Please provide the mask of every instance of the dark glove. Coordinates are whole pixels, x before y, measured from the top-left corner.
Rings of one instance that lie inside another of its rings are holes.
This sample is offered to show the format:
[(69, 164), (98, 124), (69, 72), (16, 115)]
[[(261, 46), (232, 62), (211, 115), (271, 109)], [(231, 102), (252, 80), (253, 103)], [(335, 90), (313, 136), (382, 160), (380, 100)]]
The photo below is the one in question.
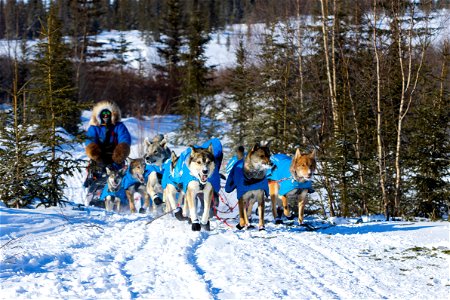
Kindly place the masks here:
[(102, 155), (101, 147), (98, 144), (94, 143), (90, 143), (90, 144), (86, 146), (86, 153), (89, 158), (99, 163), (103, 162), (102, 161), (101, 155)]
[(129, 155), (130, 153), (130, 146), (126, 143), (119, 143), (115, 148), (112, 155), (112, 158), (114, 162), (120, 165), (124, 162)]

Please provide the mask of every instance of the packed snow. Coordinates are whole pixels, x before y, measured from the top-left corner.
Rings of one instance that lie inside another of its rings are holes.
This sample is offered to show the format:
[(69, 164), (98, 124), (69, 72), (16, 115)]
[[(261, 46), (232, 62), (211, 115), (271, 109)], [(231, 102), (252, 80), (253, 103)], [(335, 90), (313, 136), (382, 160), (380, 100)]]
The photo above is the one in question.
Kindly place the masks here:
[[(68, 179), (66, 195), (70, 201), (66, 206), (49, 208), (19, 209), (0, 207), (0, 299), (447, 299), (450, 293), (449, 244), (449, 222), (432, 222), (425, 220), (386, 222), (376, 216), (368, 216), (358, 219), (328, 218), (307, 215), (306, 222), (316, 230), (308, 230), (300, 226), (275, 225), (271, 214), (267, 213), (266, 231), (249, 230), (239, 231), (234, 227), (238, 222), (235, 194), (228, 194), (221, 190), (217, 216), (211, 220), (212, 231), (193, 232), (188, 223), (176, 220), (172, 214), (163, 214), (160, 210), (146, 214), (112, 213), (96, 207), (81, 207), (86, 192), (82, 186), (86, 171), (81, 171)], [(176, 129), (176, 116), (157, 117), (140, 119), (130, 118), (123, 119), (132, 134), (133, 142), (131, 157), (138, 157), (142, 150), (140, 145), (145, 137), (163, 133), (169, 140), (169, 147), (179, 154), (185, 147), (173, 145), (170, 141)], [(77, 145), (74, 155), (87, 160), (82, 145)], [(82, 122), (86, 126), (90, 113), (85, 111)], [(230, 153), (225, 149), (225, 159), (222, 165), (223, 171)]]

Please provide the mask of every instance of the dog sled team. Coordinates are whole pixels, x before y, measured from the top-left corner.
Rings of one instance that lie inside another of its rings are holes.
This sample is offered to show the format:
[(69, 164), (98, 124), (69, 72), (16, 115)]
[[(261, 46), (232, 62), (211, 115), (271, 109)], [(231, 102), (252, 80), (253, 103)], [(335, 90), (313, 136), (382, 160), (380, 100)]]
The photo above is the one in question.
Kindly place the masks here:
[[(164, 135), (157, 135), (150, 141), (147, 137), (144, 142), (144, 157), (130, 159), (131, 136), (121, 119), (121, 114), (117, 104), (103, 100), (94, 106), (86, 137), (86, 153), (90, 160), (85, 187), (89, 190), (85, 205), (103, 206), (106, 210), (120, 212), (126, 205), (131, 213), (137, 213), (136, 202), (140, 201), (139, 213), (145, 213), (150, 210), (154, 212), (164, 210), (166, 214), (172, 213), (179, 221), (189, 221), (192, 231), (210, 230), (210, 219), (212, 215), (213, 206), (218, 204), (221, 178), (220, 169), (223, 158), (222, 143), (215, 137), (201, 145), (191, 146), (179, 155), (169, 149)], [(272, 214), (275, 224), (290, 223), (294, 222), (294, 215), (290, 208), (292, 202), (298, 205), (297, 220), (299, 224), (303, 224), (304, 209), (307, 199), (307, 194), (314, 192), (311, 181), (316, 168), (315, 151), (302, 154), (298, 148), (293, 156), (285, 154), (271, 154), (269, 141), (254, 144), (247, 152), (243, 146), (238, 147), (234, 156), (226, 166), (226, 176), (225, 193), (236, 191), (239, 211), (239, 223), (235, 226), (239, 229), (251, 229), (255, 227), (251, 222), (252, 208), (257, 202), (258, 230), (265, 230), (265, 201), (270, 197)], [(200, 214), (197, 206), (200, 198), (203, 210)]]

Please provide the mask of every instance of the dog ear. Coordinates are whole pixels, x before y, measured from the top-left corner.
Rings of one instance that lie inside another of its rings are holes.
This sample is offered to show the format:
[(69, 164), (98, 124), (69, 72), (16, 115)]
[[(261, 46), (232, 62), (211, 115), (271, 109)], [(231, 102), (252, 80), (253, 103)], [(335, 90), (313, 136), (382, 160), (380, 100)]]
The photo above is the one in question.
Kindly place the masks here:
[(260, 148), (260, 144), (257, 142), (257, 144), (256, 142), (254, 146), (253, 146), (251, 151), (253, 152)]
[(208, 148), (208, 151), (212, 153), (214, 153), (214, 151), (212, 143), (211, 143)]
[(312, 158), (315, 158), (316, 156), (316, 150), (314, 147), (309, 156)]
[(174, 161), (178, 158), (178, 157), (174, 151), (172, 149), (171, 154), (171, 160)]
[(295, 157), (296, 158), (300, 157), (302, 155), (299, 148), (296, 148)]
[(261, 144), (265, 147), (269, 147), (270, 145), (273, 141), (273, 139), (271, 139), (269, 140), (264, 142), (264, 144)]
[(148, 138), (147, 136), (144, 140), (144, 144), (147, 146), (149, 146), (151, 143)]
[(125, 166), (119, 170), (119, 174), (120, 176), (124, 176), (127, 170), (127, 167)]
[(105, 167), (106, 171), (106, 175), (107, 173), (108, 177), (111, 173), (111, 169), (110, 171), (109, 167)]

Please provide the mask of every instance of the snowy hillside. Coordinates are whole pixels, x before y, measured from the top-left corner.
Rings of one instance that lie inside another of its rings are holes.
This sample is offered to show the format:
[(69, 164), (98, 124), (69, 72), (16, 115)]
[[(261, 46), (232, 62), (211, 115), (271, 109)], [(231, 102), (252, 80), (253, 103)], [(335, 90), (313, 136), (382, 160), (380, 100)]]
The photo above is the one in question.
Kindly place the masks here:
[[(237, 212), (235, 195), (222, 192), (218, 216), (212, 222), (212, 231), (193, 232), (188, 224), (176, 220), (172, 215), (112, 213), (93, 207), (79, 211), (76, 203), (82, 203), (84, 192), (82, 185), (86, 173), (82, 172), (68, 180), (69, 186), (65, 194), (74, 202), (64, 207), (29, 209), (10, 209), (0, 206), (0, 299), (382, 299), (447, 299), (450, 292), (449, 263), (449, 222), (369, 222), (357, 223), (352, 220), (338, 219), (324, 221), (308, 216), (307, 221), (318, 230), (306, 231), (304, 227), (274, 225), (269, 213), (266, 232), (240, 231), (235, 228)], [(164, 133), (170, 139), (177, 124), (173, 116), (149, 118), (142, 122), (130, 117), (124, 120), (132, 135), (133, 145), (131, 157), (140, 156), (140, 144), (144, 137)], [(76, 148), (78, 158), (86, 158), (82, 145)], [(168, 144), (178, 153), (185, 149)], [(83, 116), (83, 123), (87, 122), (89, 115), (87, 111)]]

